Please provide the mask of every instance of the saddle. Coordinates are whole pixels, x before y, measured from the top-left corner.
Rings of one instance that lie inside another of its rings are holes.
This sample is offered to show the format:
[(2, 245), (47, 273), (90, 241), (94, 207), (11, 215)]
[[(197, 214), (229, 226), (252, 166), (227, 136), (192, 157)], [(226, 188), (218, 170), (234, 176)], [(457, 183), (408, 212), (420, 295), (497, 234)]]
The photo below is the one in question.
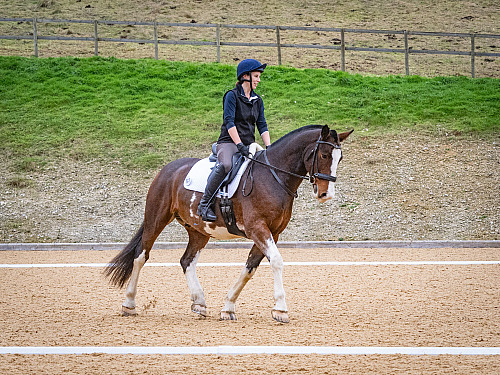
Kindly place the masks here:
[[(224, 179), (222, 183), (221, 188), (227, 186), (230, 182), (234, 180), (239, 170), (242, 166), (246, 159), (237, 151), (232, 158), (232, 165), (230, 170)], [(217, 162), (217, 153), (216, 149), (217, 143), (212, 144), (212, 154), (208, 157), (209, 161), (214, 163)]]
[[(217, 160), (216, 155), (212, 153), (209, 157), (202, 159), (195, 163), (185, 178), (183, 185), (185, 189), (204, 193), (208, 177)], [(236, 153), (232, 160), (237, 162), (226, 177), (222, 185), (223, 186), (227, 187), (227, 191), (230, 199), (233, 196), (237, 189), (242, 175), (246, 169), (250, 161), (251, 160), (243, 158), (239, 153)], [(250, 153), (253, 154), (263, 149), (258, 143), (253, 143), (250, 147)], [(221, 196), (220, 191), (217, 196)]]
[[(231, 199), (237, 190), (242, 176), (251, 160), (246, 158), (238, 152), (233, 155), (231, 169), (221, 184), (219, 190), (215, 196), (220, 198), (220, 207), (222, 215), (229, 233), (244, 237), (246, 238), (246, 234), (237, 227), (233, 209), (233, 205)], [(212, 153), (209, 157), (202, 159), (195, 163), (187, 175), (184, 181), (184, 187), (185, 189), (204, 193), (209, 174), (217, 162), (216, 149), (216, 143), (212, 147)], [(259, 144), (254, 143), (250, 145), (249, 151), (253, 155), (264, 149)]]

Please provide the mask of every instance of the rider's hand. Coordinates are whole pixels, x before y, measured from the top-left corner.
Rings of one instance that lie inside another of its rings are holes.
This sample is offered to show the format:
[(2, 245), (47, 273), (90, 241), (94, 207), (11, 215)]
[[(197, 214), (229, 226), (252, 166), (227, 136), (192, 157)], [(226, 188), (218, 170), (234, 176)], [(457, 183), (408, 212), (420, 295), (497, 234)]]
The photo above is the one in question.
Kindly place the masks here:
[(236, 145), (238, 150), (243, 156), (248, 157), (250, 156), (249, 150), (249, 146), (247, 146), (240, 142)]

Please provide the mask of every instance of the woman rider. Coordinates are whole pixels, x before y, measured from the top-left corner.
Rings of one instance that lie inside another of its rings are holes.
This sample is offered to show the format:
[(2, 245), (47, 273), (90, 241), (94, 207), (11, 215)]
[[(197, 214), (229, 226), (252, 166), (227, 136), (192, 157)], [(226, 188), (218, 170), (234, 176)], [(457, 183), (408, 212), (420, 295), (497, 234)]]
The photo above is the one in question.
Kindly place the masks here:
[(212, 197), (231, 168), (233, 154), (239, 151), (244, 157), (249, 157), (249, 145), (255, 141), (255, 125), (258, 130), (266, 147), (270, 145), (270, 137), (265, 118), (262, 98), (253, 91), (260, 81), (260, 77), (267, 64), (262, 64), (254, 59), (245, 59), (238, 64), (237, 71), (237, 82), (235, 88), (225, 93), (223, 100), (223, 122), (216, 149), (218, 161), (209, 176), (204, 194), (199, 204), (197, 212), (204, 221), (215, 221), (217, 217), (214, 212), (214, 204), (209, 204)]

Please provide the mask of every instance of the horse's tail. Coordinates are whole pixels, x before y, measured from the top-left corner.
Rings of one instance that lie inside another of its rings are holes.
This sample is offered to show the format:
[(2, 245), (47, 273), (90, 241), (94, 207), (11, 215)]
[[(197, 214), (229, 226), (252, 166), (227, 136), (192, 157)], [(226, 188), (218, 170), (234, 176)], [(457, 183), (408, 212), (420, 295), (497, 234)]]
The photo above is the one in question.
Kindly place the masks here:
[(135, 235), (126, 247), (117, 255), (113, 258), (105, 269), (104, 273), (106, 277), (109, 277), (111, 283), (121, 288), (122, 288), (130, 277), (131, 276), (134, 264), (134, 259), (140, 255), (142, 251), (142, 237), (144, 229), (144, 221)]

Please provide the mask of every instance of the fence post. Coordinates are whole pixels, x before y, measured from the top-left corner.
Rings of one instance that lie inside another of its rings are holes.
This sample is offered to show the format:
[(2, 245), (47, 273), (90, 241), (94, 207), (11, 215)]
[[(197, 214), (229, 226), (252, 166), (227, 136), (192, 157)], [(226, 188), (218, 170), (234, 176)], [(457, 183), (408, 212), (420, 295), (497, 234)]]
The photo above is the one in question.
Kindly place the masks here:
[(279, 26), (276, 26), (276, 31), (277, 45), (278, 61), (278, 65), (281, 65), (281, 49), (280, 34), (280, 30)]
[(217, 55), (217, 63), (220, 63), (220, 46), (221, 48), (220, 41), (220, 24), (217, 24), (216, 27), (216, 37)]
[(35, 18), (33, 18), (33, 35), (34, 47), (35, 57), (38, 57), (38, 49), (37, 32), (37, 19)]
[(155, 55), (155, 60), (158, 60), (158, 41), (157, 26), (157, 22), (155, 19), (154, 24), (154, 37)]
[(408, 35), (408, 31), (406, 30), (404, 30), (404, 35), (405, 53), (405, 70), (406, 76), (409, 76), (409, 52)]
[(475, 78), (475, 34), (472, 33), (471, 36), (471, 74), (472, 78)]
[(94, 20), (94, 55), (97, 56), (98, 56), (98, 24), (97, 20)]
[(343, 28), (341, 28), (341, 70), (344, 71), (345, 71), (345, 29)]

